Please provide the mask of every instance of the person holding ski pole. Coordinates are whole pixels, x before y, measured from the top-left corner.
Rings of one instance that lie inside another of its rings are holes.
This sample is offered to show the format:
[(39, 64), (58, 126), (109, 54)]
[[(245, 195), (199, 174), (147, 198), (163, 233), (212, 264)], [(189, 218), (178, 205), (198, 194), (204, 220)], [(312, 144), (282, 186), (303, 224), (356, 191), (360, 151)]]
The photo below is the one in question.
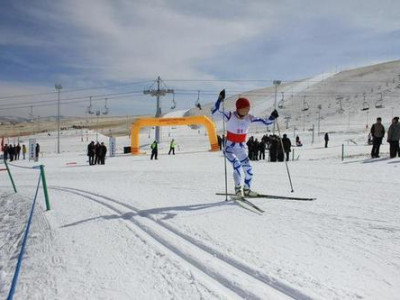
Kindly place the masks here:
[[(221, 101), (222, 103), (225, 98), (225, 90), (222, 90), (219, 95), (218, 99), (211, 111), (213, 116), (217, 116), (217, 113), (221, 114), (226, 124), (226, 138), (227, 140), (224, 149), (224, 154), (227, 159), (233, 165), (233, 175), (235, 187), (235, 195), (239, 197), (245, 196), (250, 197), (254, 197), (258, 196), (258, 193), (251, 190), (251, 184), (253, 176), (252, 168), (246, 149), (246, 137), (250, 125), (254, 123), (257, 124), (270, 125), (274, 123), (275, 119), (279, 117), (277, 110), (275, 110), (271, 113), (270, 117), (265, 119), (256, 117), (250, 114), (249, 113), (251, 104), (247, 98), (241, 97), (236, 101), (236, 111), (230, 111), (226, 112), (220, 110)], [(240, 168), (243, 170), (245, 177), (244, 182), (243, 193), (242, 195), (241, 176)]]

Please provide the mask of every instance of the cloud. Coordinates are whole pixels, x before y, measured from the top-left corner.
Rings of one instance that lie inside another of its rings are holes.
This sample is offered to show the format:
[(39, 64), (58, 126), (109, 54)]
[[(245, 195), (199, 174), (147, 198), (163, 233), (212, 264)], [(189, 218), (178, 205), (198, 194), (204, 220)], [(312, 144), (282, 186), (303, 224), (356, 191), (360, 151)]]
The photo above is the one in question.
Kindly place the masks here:
[[(61, 82), (67, 88), (88, 87), (106, 84), (161, 77), (171, 79), (296, 79), (328, 70), (334, 66), (397, 58), (398, 53), (400, 22), (398, 15), (400, 4), (396, 1), (358, 1), (354, 0), (329, 2), (306, 1), (243, 1), (239, 0), (203, 1), (187, 1), (183, 0), (167, 1), (156, 0), (144, 1), (118, 0), (114, 1), (98, 0), (63, 0), (59, 1), (14, 1), (6, 4), (0, 12), (0, 66), (0, 80), (50, 86), (52, 92), (54, 82)], [(222, 84), (214, 83), (205, 85), (174, 82), (176, 88), (218, 89)], [(235, 89), (247, 89), (256, 87), (255, 83), (242, 84), (222, 83)]]

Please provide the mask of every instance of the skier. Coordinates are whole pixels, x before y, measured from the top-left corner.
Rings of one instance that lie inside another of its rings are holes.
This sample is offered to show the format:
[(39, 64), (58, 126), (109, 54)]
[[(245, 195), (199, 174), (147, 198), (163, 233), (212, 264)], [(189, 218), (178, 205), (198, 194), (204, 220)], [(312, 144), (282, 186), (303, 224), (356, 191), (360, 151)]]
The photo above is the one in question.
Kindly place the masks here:
[[(212, 115), (216, 115), (217, 111), (220, 113), (226, 122), (227, 130), (226, 144), (224, 150), (224, 156), (233, 164), (233, 174), (235, 186), (235, 195), (240, 197), (243, 196), (251, 196), (255, 197), (259, 194), (251, 190), (251, 183), (253, 175), (252, 167), (250, 164), (249, 158), (246, 152), (246, 146), (245, 142), (249, 127), (252, 123), (268, 125), (271, 125), (278, 116), (278, 113), (275, 109), (271, 114), (271, 116), (267, 119), (258, 118), (249, 114), (250, 106), (250, 101), (246, 98), (241, 97), (236, 102), (236, 111), (232, 111), (226, 112), (220, 111), (221, 102), (225, 100), (225, 90), (222, 90), (219, 95), (218, 99), (212, 109)], [(243, 193), (242, 195), (241, 176), (240, 169), (242, 168), (245, 175)]]

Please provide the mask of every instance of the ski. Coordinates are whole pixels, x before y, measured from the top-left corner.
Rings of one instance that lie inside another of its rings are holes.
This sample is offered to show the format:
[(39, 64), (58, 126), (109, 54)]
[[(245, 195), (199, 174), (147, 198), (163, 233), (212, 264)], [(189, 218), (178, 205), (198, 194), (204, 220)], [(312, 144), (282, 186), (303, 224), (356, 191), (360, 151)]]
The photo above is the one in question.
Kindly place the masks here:
[(243, 197), (239, 197), (234, 195), (231, 195), (230, 198), (243, 208), (244, 208), (253, 212), (262, 213), (266, 212), (260, 208), (253, 203)]
[[(278, 199), (288, 200), (305, 201), (313, 201), (317, 199), (315, 198), (309, 197), (311, 198), (304, 197), (300, 197), (282, 196), (275, 195), (261, 194), (257, 195), (259, 196), (251, 197), (246, 197), (249, 198), (259, 198)], [(216, 195), (225, 196), (225, 193), (216, 193)], [(235, 196), (235, 194), (231, 193), (226, 194), (229, 196)]]

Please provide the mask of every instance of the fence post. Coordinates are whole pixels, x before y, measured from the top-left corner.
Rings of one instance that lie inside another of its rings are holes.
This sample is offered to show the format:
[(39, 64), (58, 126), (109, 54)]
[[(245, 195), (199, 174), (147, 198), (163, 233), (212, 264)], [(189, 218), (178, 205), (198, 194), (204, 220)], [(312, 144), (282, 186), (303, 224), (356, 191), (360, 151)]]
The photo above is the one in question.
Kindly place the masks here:
[(295, 150), (296, 149), (292, 148), (293, 152), (292, 150), (292, 161), (294, 161), (295, 153), (294, 155)]
[(40, 165), (40, 169), (41, 177), (42, 180), (44, 193), (46, 205), (46, 210), (50, 210), (50, 203), (48, 193), (46, 180), (45, 178), (44, 165)]
[(344, 144), (342, 144), (342, 162), (344, 159)]
[(15, 192), (16, 194), (17, 192), (17, 190), (13, 179), (9, 168), (7, 162), (5, 158), (4, 161), (4, 162), (9, 176), (14, 190)]

